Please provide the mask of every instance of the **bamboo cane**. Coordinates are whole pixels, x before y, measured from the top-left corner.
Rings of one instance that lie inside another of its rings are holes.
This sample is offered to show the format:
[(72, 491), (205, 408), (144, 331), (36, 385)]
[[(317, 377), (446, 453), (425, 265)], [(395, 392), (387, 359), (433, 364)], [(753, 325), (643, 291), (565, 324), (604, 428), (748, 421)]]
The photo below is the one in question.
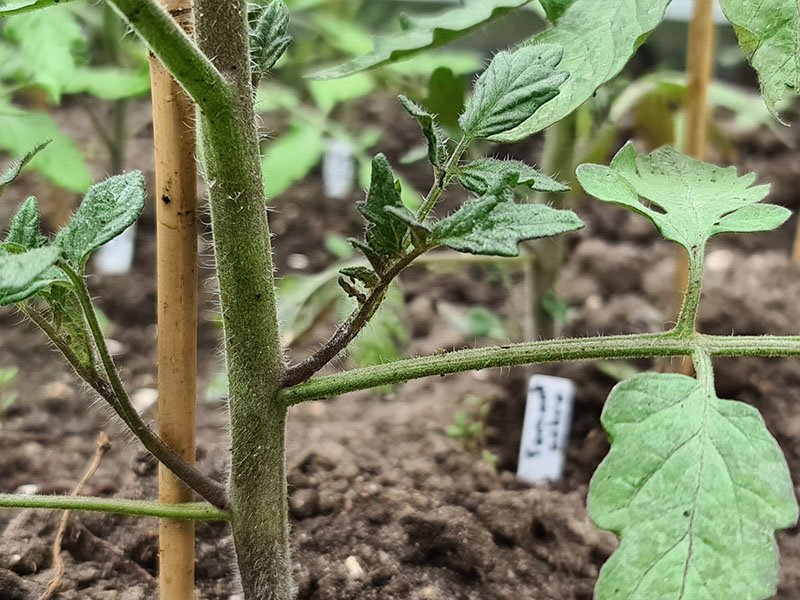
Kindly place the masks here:
[[(194, 105), (164, 67), (151, 55), (150, 64), (152, 86), (157, 208), (158, 382), (158, 416), (160, 436), (186, 460), (193, 463), (195, 459), (195, 421), (197, 350), (197, 243)], [(191, 600), (194, 596), (194, 554), (195, 534), (193, 522), (161, 519), (159, 527), (159, 587), (161, 600)], [(162, 465), (159, 469), (159, 499), (165, 503), (191, 502), (193, 497), (192, 491)], [(193, 33), (192, 0), (162, 0), (163, 5), (189, 34)]]
[[(707, 149), (709, 113), (708, 98), (708, 91), (713, 72), (714, 49), (716, 36), (713, 18), (714, 0), (695, 0), (694, 11), (689, 27), (687, 55), (687, 90), (684, 109), (686, 114), (683, 145), (683, 151), (688, 155), (701, 160), (705, 160)], [(676, 313), (682, 302), (684, 292), (688, 287), (689, 265), (688, 255), (683, 248), (678, 248), (676, 256), (675, 287), (676, 292), (674, 303)], [(691, 372), (691, 361), (684, 359), (681, 366), (681, 372)]]

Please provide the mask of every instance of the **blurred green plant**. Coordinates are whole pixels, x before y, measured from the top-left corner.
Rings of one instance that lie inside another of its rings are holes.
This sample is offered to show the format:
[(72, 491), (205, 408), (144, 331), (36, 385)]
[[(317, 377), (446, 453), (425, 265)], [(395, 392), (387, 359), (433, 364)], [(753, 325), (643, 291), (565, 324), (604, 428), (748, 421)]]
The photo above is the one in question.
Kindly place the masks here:
[[(85, 108), (108, 153), (108, 170), (115, 174), (123, 169), (127, 132), (125, 126), (125, 99), (146, 95), (149, 90), (149, 77), (146, 55), (140, 43), (125, 34), (124, 28), (108, 6), (85, 3), (57, 5), (48, 10), (17, 14), (0, 21), (0, 148), (18, 158), (30, 149), (31, 140), (52, 139), (53, 143), (32, 160), (31, 167), (59, 187), (74, 191), (86, 191), (92, 180), (85, 157), (72, 139), (43, 108), (60, 104), (68, 95)], [(24, 98), (38, 107), (29, 108), (24, 105)]]
[(18, 374), (18, 367), (4, 367), (0, 369), (0, 427), (2, 424), (8, 410), (16, 401), (18, 397), (18, 393), (14, 387), (14, 382)]

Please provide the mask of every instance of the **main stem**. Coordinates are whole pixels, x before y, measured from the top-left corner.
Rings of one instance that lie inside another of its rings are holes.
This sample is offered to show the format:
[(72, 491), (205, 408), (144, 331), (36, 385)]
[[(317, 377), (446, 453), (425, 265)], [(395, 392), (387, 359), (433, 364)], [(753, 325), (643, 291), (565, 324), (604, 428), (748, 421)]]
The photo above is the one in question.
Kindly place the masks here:
[(277, 320), (272, 254), (253, 105), (246, 2), (225, 0), (196, 0), (196, 30), (199, 45), (231, 87), (229, 105), (216, 112), (204, 111), (201, 116), (201, 130), (210, 200), (229, 379), (232, 447), (229, 493), (232, 516), (231, 525), (244, 594), (247, 600), (290, 600), (293, 596), (289, 545), (287, 489), (285, 473), (285, 428), (287, 407), (278, 399), (283, 363)]

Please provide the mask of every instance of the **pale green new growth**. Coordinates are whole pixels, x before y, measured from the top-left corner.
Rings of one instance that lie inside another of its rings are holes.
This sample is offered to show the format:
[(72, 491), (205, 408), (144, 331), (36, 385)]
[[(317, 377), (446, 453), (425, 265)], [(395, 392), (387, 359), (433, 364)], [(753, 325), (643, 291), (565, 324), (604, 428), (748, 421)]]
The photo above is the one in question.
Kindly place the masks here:
[(356, 72), (374, 68), (389, 63), (409, 58), (423, 51), (449, 43), (521, 6), (528, 4), (531, 0), (465, 0), (463, 7), (431, 16), (412, 17), (408, 16), (403, 18), (404, 33), (393, 37), (375, 39), (373, 51), (333, 68), (316, 73), (314, 77), (324, 79), (342, 77)]
[(602, 600), (712, 600), (716, 599), (763, 600), (774, 595), (777, 579), (777, 553), (774, 531), (791, 526), (797, 521), (797, 505), (786, 461), (756, 409), (742, 403), (717, 399), (712, 385), (680, 374), (640, 374), (618, 385), (610, 394), (601, 419), (612, 441), (612, 449), (591, 480), (588, 502), (588, 512), (597, 525), (621, 535), (621, 545), (602, 569), (595, 597)]
[(548, 0), (541, 2), (552, 18), (558, 17), (553, 27), (535, 36), (531, 44), (552, 44), (563, 47), (564, 55), (559, 68), (570, 74), (558, 95), (516, 128), (496, 136), (497, 141), (511, 142), (523, 139), (559, 121), (574, 111), (595, 92), (597, 88), (617, 75), (647, 36), (661, 21), (670, 0)]
[(564, 50), (558, 45), (524, 46), (513, 52), (505, 51), (498, 53), (475, 83), (473, 95), (458, 122), (467, 138), (481, 138), (493, 140), (524, 122), (542, 106), (559, 94), (559, 88), (568, 78), (567, 72), (559, 69)]
[(777, 114), (777, 105), (789, 93), (800, 93), (800, 3), (796, 0), (721, 0), (720, 4), (726, 16), (734, 27), (741, 46), (753, 67), (758, 73), (763, 96), (768, 108), (773, 114)]
[(494, 158), (482, 158), (474, 161), (459, 169), (458, 176), (459, 183), (465, 188), (479, 195), (483, 195), (496, 186), (506, 175), (513, 174), (517, 179), (517, 185), (524, 186), (534, 191), (549, 192), (564, 192), (569, 191), (570, 187), (557, 181), (551, 177), (520, 161), (514, 160), (501, 160)]
[(253, 82), (256, 86), (258, 81), (268, 70), (272, 68), (292, 43), (292, 37), (287, 34), (290, 18), (289, 9), (282, 0), (272, 0), (266, 6), (258, 7), (260, 12), (250, 33), (250, 46), (253, 74)]
[(459, 251), (475, 254), (502, 256), (517, 256), (519, 252), (518, 246), (521, 241), (557, 235), (580, 229), (585, 225), (572, 211), (554, 209), (542, 204), (515, 204), (513, 189), (516, 179), (513, 174), (505, 177), (500, 186), (481, 198), (467, 202), (453, 215), (434, 224), (431, 230), (431, 237), (435, 242)]
[(763, 231), (775, 229), (787, 220), (791, 211), (779, 206), (758, 203), (769, 193), (769, 185), (753, 186), (755, 174), (739, 176), (734, 167), (723, 168), (688, 157), (668, 147), (661, 148), (647, 155), (638, 155), (630, 142), (614, 158), (609, 167), (591, 164), (581, 165), (577, 171), (578, 179), (585, 191), (599, 199), (625, 206), (651, 220), (664, 238), (677, 242), (690, 251), (702, 249), (708, 239), (720, 233)]
[(147, 197), (143, 175), (139, 172), (132, 172), (115, 176), (90, 187), (77, 211), (68, 225), (58, 233), (55, 243), (61, 247), (71, 265), (78, 270), (82, 269), (91, 253), (121, 233), (136, 221), (144, 208)]
[(434, 116), (405, 96), (400, 94), (399, 99), (402, 105), (408, 113), (418, 121), (428, 144), (428, 160), (438, 172), (441, 169), (447, 159), (447, 137), (443, 130), (437, 123)]
[(34, 197), (29, 197), (22, 205), (12, 220), (5, 242), (6, 243), (16, 245), (26, 249), (31, 249), (40, 247), (47, 242), (47, 238), (42, 235), (40, 231), (40, 214), (37, 202)]

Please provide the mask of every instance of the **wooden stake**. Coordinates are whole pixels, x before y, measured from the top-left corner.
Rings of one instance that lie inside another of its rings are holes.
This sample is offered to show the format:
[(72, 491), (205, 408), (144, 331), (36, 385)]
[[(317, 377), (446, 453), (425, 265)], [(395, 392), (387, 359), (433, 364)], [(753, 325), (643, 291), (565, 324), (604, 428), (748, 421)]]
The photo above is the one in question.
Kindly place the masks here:
[[(689, 27), (687, 55), (687, 92), (685, 102), (685, 121), (683, 147), (684, 153), (700, 160), (706, 158), (709, 120), (708, 91), (713, 72), (715, 37), (715, 28), (713, 18), (714, 0), (695, 0), (694, 12)], [(689, 266), (688, 255), (683, 248), (678, 248), (676, 256), (675, 288), (676, 292), (674, 311), (676, 315), (682, 302), (689, 278)], [(681, 372), (690, 371), (692, 363), (688, 360), (683, 360)]]
[[(195, 415), (197, 360), (197, 248), (195, 134), (194, 128), (195, 112), (193, 103), (161, 64), (151, 55), (150, 62), (152, 92), (156, 175), (157, 231), (158, 349), (158, 407), (159, 431), (163, 440), (188, 462), (195, 463)], [(161, 600), (191, 600), (194, 596), (194, 522), (160, 519), (159, 586)], [(159, 499), (167, 504), (193, 501), (192, 491), (164, 467), (159, 467)], [(189, 34), (193, 31), (192, 0), (162, 0), (163, 5)]]

